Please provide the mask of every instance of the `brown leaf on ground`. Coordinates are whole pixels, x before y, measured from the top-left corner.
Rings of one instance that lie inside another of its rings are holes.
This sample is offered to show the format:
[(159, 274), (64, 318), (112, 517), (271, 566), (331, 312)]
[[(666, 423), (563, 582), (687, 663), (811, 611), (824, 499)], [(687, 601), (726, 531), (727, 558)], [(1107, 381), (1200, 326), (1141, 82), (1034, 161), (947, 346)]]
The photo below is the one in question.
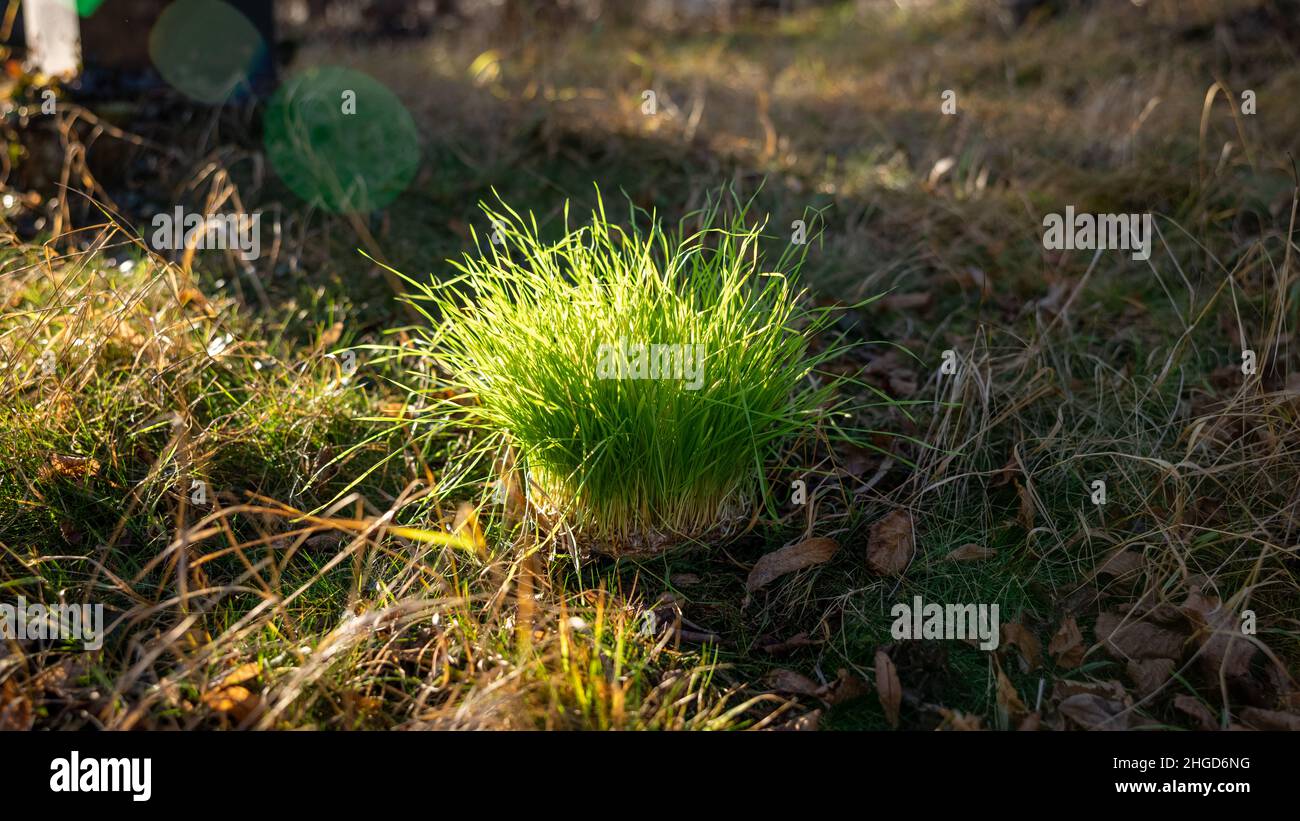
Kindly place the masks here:
[(213, 318), (217, 317), (217, 312), (210, 304), (204, 295), (197, 289), (193, 287), (185, 287), (180, 290), (178, 294), (178, 301), (182, 307), (188, 307), (192, 306), (207, 316)]
[(891, 727), (897, 728), (899, 724), (902, 690), (900, 681), (894, 663), (883, 650), (877, 650), (875, 656), (875, 665), (876, 691), (882, 708)]
[(1274, 731), (1300, 731), (1300, 715), (1289, 713), (1252, 707), (1245, 707), (1239, 715), (1243, 722), (1257, 730)]
[(86, 663), (81, 657), (66, 657), (55, 664), (39, 671), (32, 679), (32, 688), (38, 692), (44, 692), (58, 699), (71, 701), (80, 687), (76, 681), (86, 674)]
[(343, 322), (337, 321), (322, 333), (319, 341), (319, 345), (322, 350), (327, 350), (336, 346), (342, 335), (344, 328)]
[(1000, 646), (1007, 647), (1015, 647), (1020, 654), (1022, 671), (1027, 672), (1040, 666), (1042, 655), (1041, 642), (1035, 634), (1020, 623), (1015, 621), (1002, 624)]
[(760, 557), (751, 570), (746, 582), (746, 593), (752, 593), (779, 577), (801, 569), (828, 561), (839, 550), (839, 544), (835, 540), (824, 537), (816, 537), (784, 547)]
[(994, 557), (996, 555), (996, 551), (990, 548), (971, 543), (957, 548), (950, 552), (944, 559), (951, 561), (964, 562), (971, 561), (979, 561)]
[(1072, 615), (1065, 618), (1049, 643), (1048, 652), (1055, 660), (1057, 666), (1067, 669), (1073, 669), (1080, 665), (1084, 656), (1083, 638), (1075, 617)]
[(1087, 585), (1077, 588), (1060, 601), (1060, 606), (1063, 611), (1070, 614), (1078, 614), (1085, 611), (1093, 611), (1102, 594), (1097, 588)]
[(830, 705), (836, 705), (861, 697), (871, 691), (865, 681), (842, 668), (838, 672), (836, 679), (823, 685), (800, 673), (782, 668), (770, 672), (766, 678), (767, 686), (780, 693), (816, 697)]
[(788, 669), (778, 669), (770, 672), (766, 678), (767, 687), (775, 691), (786, 694), (817, 696), (821, 690), (821, 685), (804, 675)]
[(242, 685), (220, 686), (203, 694), (202, 699), (204, 704), (213, 711), (228, 714), (237, 722), (241, 722), (249, 716), (260, 704), (260, 698)]
[(1078, 694), (1087, 694), (1096, 695), (1106, 700), (1124, 701), (1127, 695), (1126, 688), (1117, 680), (1097, 681), (1057, 680), (1053, 686), (1053, 699), (1058, 700), (1063, 700)]
[(1058, 710), (1081, 727), (1090, 730), (1127, 730), (1128, 722), (1124, 704), (1119, 701), (1108, 700), (1094, 694), (1080, 693), (1066, 699), (1059, 704)]
[(771, 728), (775, 731), (794, 731), (799, 732), (816, 731), (820, 729), (820, 723), (823, 713), (823, 708), (818, 708)]
[(83, 481), (96, 475), (100, 469), (100, 464), (95, 458), (63, 455), (50, 453), (47, 462), (39, 471), (40, 478), (47, 481), (54, 478), (60, 478)]
[(1004, 711), (1012, 721), (1018, 720), (1029, 712), (1014, 685), (1000, 668), (997, 672), (998, 678), (996, 698), (998, 706)]
[(1111, 655), (1120, 659), (1153, 659), (1158, 658), (1177, 659), (1181, 657), (1186, 638), (1184, 634), (1135, 619), (1128, 619), (1116, 613), (1106, 612), (1098, 617), (1095, 627), (1095, 635)]
[(964, 731), (980, 731), (984, 730), (982, 717), (977, 715), (963, 713), (962, 711), (945, 708), (940, 708), (940, 713), (944, 720), (937, 729), (941, 730)]
[(1200, 647), (1198, 662), (1203, 672), (1210, 678), (1217, 680), (1221, 671), (1225, 679), (1243, 681), (1249, 679), (1251, 666), (1258, 649), (1241, 631), (1239, 619), (1214, 596), (1207, 596), (1194, 590), (1179, 608), (1195, 628), (1194, 638)]
[(801, 632), (787, 639), (774, 641), (760, 645), (761, 649), (770, 655), (783, 655), (802, 648), (822, 644), (822, 640), (813, 640), (807, 632)]
[(1018, 725), (1016, 729), (1021, 732), (1031, 732), (1040, 730), (1042, 722), (1041, 716), (1036, 711), (1025, 716)]
[(904, 509), (896, 509), (873, 524), (869, 533), (867, 556), (867, 563), (870, 570), (875, 573), (886, 576), (895, 576), (900, 574), (908, 567), (914, 551), (913, 522), (910, 512)]
[(1196, 720), (1199, 730), (1215, 730), (1219, 729), (1218, 721), (1208, 707), (1198, 699), (1188, 694), (1179, 694), (1174, 700), (1174, 707), (1181, 712)]
[(1112, 553), (1101, 562), (1094, 572), (1094, 576), (1107, 575), (1118, 578), (1124, 578), (1139, 571), (1143, 565), (1143, 556), (1139, 551), (1121, 549)]
[(1122, 604), (1117, 607), (1117, 611), (1135, 617), (1139, 616), (1144, 620), (1177, 631), (1186, 631), (1188, 624), (1188, 617), (1177, 607), (1169, 603), (1161, 603), (1150, 606), (1144, 606), (1136, 602), (1132, 604)]
[(234, 668), (220, 679), (219, 684), (220, 687), (227, 687), (243, 683), (260, 677), (261, 673), (261, 665), (256, 662), (247, 662)]
[(702, 580), (700, 576), (693, 573), (683, 572), (681, 573), (674, 573), (669, 576), (669, 583), (675, 587), (687, 587), (699, 584)]
[(33, 727), (35, 716), (31, 700), (25, 694), (21, 692), (16, 682), (12, 679), (7, 679), (0, 687), (0, 731), (28, 731)]
[(1173, 675), (1176, 665), (1172, 659), (1164, 658), (1154, 659), (1135, 659), (1128, 661), (1127, 670), (1129, 676), (1137, 687), (1139, 694), (1143, 697), (1149, 696), (1156, 692), (1168, 682)]
[(870, 692), (870, 688), (866, 681), (852, 674), (842, 667), (838, 672), (835, 680), (821, 688), (819, 696), (830, 705), (838, 705), (861, 697)]

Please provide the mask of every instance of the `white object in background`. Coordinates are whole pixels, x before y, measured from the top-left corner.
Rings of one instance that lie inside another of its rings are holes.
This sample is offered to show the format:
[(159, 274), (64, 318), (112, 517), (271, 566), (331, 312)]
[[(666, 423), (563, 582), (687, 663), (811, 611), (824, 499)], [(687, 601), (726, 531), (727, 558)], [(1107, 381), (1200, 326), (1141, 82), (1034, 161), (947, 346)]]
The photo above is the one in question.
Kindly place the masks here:
[(34, 62), (39, 72), (51, 77), (69, 77), (77, 73), (80, 62), (80, 44), (79, 21), (75, 0), (24, 0), (24, 26), (27, 44)]

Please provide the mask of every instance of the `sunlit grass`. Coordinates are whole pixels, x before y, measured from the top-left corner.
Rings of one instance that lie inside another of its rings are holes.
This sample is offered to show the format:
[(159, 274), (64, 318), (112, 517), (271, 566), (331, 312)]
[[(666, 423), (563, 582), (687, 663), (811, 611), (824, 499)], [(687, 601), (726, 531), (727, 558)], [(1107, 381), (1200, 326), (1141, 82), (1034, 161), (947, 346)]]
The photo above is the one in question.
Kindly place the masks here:
[(833, 345), (813, 354), (808, 341), (827, 327), (830, 314), (805, 308), (797, 278), (802, 259), (795, 245), (770, 265), (760, 251), (761, 225), (748, 224), (744, 207), (725, 220), (716, 204), (671, 230), (642, 213), (644, 225), (618, 226), (600, 207), (586, 226), (567, 229), (556, 242), (543, 240), (534, 221), (507, 208), (485, 210), (495, 229), (484, 255), (468, 255), (456, 265), (461, 276), (433, 285), (417, 284), (414, 300), (435, 322), (421, 351), (450, 376), (429, 394), (428, 415), (480, 431), (476, 454), (508, 445), (523, 476), (531, 507), (554, 513), (598, 545), (615, 552), (650, 549), (724, 530), (748, 519), (765, 498), (764, 470), (786, 442), (812, 434), (833, 402), (833, 381), (817, 374), (818, 365), (838, 352)]

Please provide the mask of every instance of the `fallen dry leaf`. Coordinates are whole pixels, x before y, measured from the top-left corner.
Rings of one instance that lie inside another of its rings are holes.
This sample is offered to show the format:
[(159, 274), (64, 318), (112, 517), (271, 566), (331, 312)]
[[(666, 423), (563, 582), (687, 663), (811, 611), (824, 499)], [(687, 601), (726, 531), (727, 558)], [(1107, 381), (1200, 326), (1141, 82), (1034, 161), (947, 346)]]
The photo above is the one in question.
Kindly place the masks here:
[(1205, 704), (1193, 696), (1186, 694), (1180, 694), (1174, 698), (1174, 707), (1197, 721), (1198, 729), (1205, 730), (1218, 730), (1219, 726), (1215, 716)]
[(752, 593), (779, 577), (801, 569), (828, 561), (839, 550), (839, 544), (835, 540), (824, 537), (815, 537), (793, 545), (787, 546), (760, 557), (751, 570), (746, 582), (746, 593)]
[(344, 327), (342, 321), (337, 321), (321, 334), (319, 341), (320, 349), (325, 350), (333, 348), (341, 338)]
[(760, 646), (768, 655), (782, 655), (804, 647), (820, 645), (822, 641), (812, 639), (807, 632), (801, 632), (787, 639), (774, 641)]
[(100, 468), (100, 463), (92, 457), (69, 456), (50, 453), (46, 464), (41, 468), (40, 473), (41, 478), (47, 480), (57, 477), (81, 481), (89, 478), (97, 474)]
[(1042, 722), (1041, 716), (1036, 711), (1025, 716), (1016, 729), (1021, 732), (1034, 732), (1040, 729)]
[(57, 663), (40, 670), (33, 678), (31, 682), (33, 690), (37, 692), (43, 691), (61, 700), (71, 700), (79, 686), (77, 682), (86, 672), (86, 664), (80, 657), (63, 658)]
[(1084, 656), (1083, 638), (1075, 618), (1072, 614), (1064, 620), (1056, 633), (1049, 642), (1048, 649), (1049, 654), (1055, 659), (1056, 665), (1065, 669), (1073, 669), (1080, 665)]
[(1053, 686), (1053, 699), (1062, 700), (1081, 693), (1096, 695), (1108, 700), (1122, 701), (1126, 698), (1127, 692), (1124, 686), (1117, 680), (1097, 681), (1078, 681), (1062, 679), (1055, 682)]
[(1198, 662), (1203, 672), (1209, 677), (1217, 680), (1221, 672), (1227, 680), (1244, 680), (1249, 678), (1252, 661), (1259, 649), (1241, 633), (1239, 619), (1215, 597), (1193, 591), (1179, 608), (1195, 628), (1194, 638), (1200, 646)]
[(887, 719), (891, 726), (897, 728), (899, 724), (902, 690), (901, 685), (895, 665), (888, 655), (882, 650), (877, 650), (875, 657), (875, 667), (876, 691), (881, 705)]
[(1140, 570), (1144, 563), (1142, 554), (1138, 551), (1121, 549), (1111, 554), (1100, 563), (1094, 573), (1095, 576), (1106, 575), (1118, 578), (1126, 577)]
[(1155, 659), (1134, 659), (1129, 661), (1127, 665), (1128, 674), (1137, 687), (1139, 693), (1142, 697), (1146, 697), (1156, 692), (1168, 682), (1172, 676), (1176, 666), (1172, 659), (1164, 658)]
[(234, 685), (241, 684), (247, 681), (260, 677), (261, 673), (261, 665), (257, 662), (247, 662), (236, 667), (220, 679), (219, 683), (219, 687), (228, 687)]
[(1300, 731), (1300, 715), (1289, 713), (1252, 707), (1245, 707), (1240, 714), (1241, 719), (1248, 725), (1258, 730), (1275, 731)]
[(912, 557), (914, 549), (912, 516), (906, 509), (896, 509), (872, 525), (868, 540), (867, 563), (870, 570), (880, 575), (892, 576), (901, 574), (907, 567)]
[(943, 718), (943, 722), (938, 729), (949, 729), (955, 731), (983, 731), (983, 718), (977, 715), (967, 714), (961, 711), (947, 708), (940, 708), (940, 713)]
[(1081, 693), (1069, 697), (1060, 703), (1058, 710), (1084, 729), (1095, 730), (1120, 730), (1127, 729), (1127, 716), (1124, 712), (1125, 706), (1122, 702), (1105, 699), (1093, 694)]
[(1028, 713), (1028, 709), (1024, 703), (1014, 685), (1000, 668), (998, 672), (997, 701), (998, 707), (1003, 710), (1013, 722)]
[(993, 549), (970, 543), (957, 548), (950, 552), (945, 558), (946, 560), (962, 562), (967, 561), (978, 561), (994, 557), (997, 553)]
[(776, 669), (766, 676), (767, 685), (775, 691), (787, 694), (812, 696), (820, 699), (830, 705), (840, 704), (863, 696), (869, 691), (868, 684), (842, 667), (838, 672), (836, 679), (825, 685), (819, 685), (813, 680), (797, 672), (786, 669)]
[(767, 687), (775, 691), (786, 694), (817, 696), (821, 690), (821, 685), (804, 675), (788, 669), (778, 669), (770, 672), (766, 678)]
[(798, 731), (802, 732), (819, 730), (820, 721), (823, 714), (823, 710), (818, 708), (797, 717), (789, 721), (770, 729), (777, 731)]
[(847, 702), (861, 697), (869, 692), (869, 686), (864, 680), (850, 673), (845, 668), (840, 668), (837, 673), (837, 678), (820, 689), (819, 696), (830, 705), (835, 705)]
[(178, 295), (178, 301), (182, 307), (187, 307), (192, 306), (211, 318), (218, 314), (203, 294), (198, 289), (191, 286), (181, 289)]
[(1008, 647), (1014, 647), (1019, 651), (1022, 671), (1027, 672), (1040, 666), (1042, 654), (1041, 642), (1034, 633), (1018, 622), (1013, 621), (1003, 624), (1001, 630), (1001, 646)]
[(203, 694), (202, 699), (204, 704), (215, 712), (226, 713), (237, 722), (241, 722), (249, 716), (259, 705), (260, 699), (248, 689), (240, 685), (232, 685), (219, 687)]
[(26, 694), (22, 693), (13, 679), (7, 679), (0, 689), (0, 731), (28, 731), (33, 727), (35, 715), (31, 701)]
[(1094, 630), (1096, 637), (1114, 657), (1122, 659), (1153, 659), (1157, 658), (1178, 659), (1182, 654), (1182, 649), (1187, 637), (1181, 633), (1142, 621), (1127, 619), (1117, 613), (1105, 612), (1098, 617)]
[(1096, 588), (1088, 585), (1084, 585), (1077, 588), (1059, 601), (1059, 605), (1063, 612), (1071, 614), (1078, 614), (1086, 611), (1093, 612), (1103, 593)]

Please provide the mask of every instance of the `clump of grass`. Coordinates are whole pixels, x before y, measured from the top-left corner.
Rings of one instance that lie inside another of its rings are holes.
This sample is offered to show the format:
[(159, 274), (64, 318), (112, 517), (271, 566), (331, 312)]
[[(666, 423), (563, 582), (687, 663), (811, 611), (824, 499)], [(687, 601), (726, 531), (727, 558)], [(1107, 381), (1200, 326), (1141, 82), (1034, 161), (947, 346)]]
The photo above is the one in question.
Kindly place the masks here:
[(421, 350), (451, 376), (433, 391), (432, 416), (479, 431), (475, 455), (507, 447), (530, 511), (538, 520), (572, 529), (581, 548), (619, 554), (654, 553), (682, 543), (734, 532), (767, 498), (765, 469), (789, 441), (813, 434), (832, 400), (834, 384), (816, 373), (819, 364), (837, 352), (832, 346), (814, 354), (808, 342), (830, 321), (826, 312), (805, 307), (796, 277), (804, 256), (793, 246), (769, 269), (760, 250), (761, 226), (748, 224), (743, 204), (727, 219), (717, 202), (670, 230), (646, 213), (625, 230), (610, 221), (601, 203), (587, 226), (571, 228), (566, 207), (564, 234), (555, 242), (542, 239), (534, 217), (483, 206), (495, 230), (486, 253), (454, 263), (461, 276), (429, 285), (418, 283), (413, 300), (434, 321)]

